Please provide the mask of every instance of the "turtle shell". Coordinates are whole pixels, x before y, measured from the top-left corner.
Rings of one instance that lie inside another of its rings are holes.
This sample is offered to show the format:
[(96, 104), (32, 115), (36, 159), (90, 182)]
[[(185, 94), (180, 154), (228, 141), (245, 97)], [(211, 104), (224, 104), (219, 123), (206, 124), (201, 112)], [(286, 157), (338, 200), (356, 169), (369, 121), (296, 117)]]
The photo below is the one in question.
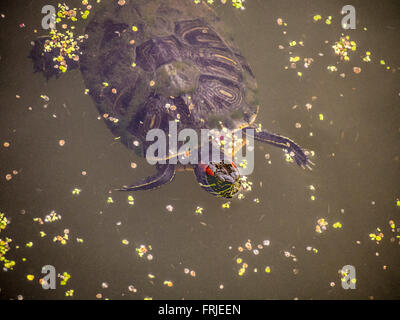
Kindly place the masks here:
[(166, 129), (168, 120), (178, 119), (180, 127), (199, 129), (224, 126), (231, 129), (240, 127), (254, 119), (257, 111), (256, 91), (257, 87), (253, 73), (243, 57), (233, 44), (222, 23), (211, 8), (205, 3), (198, 4), (185, 0), (132, 0), (121, 6), (114, 0), (97, 12), (87, 27), (86, 32), (88, 38), (82, 48), (83, 55), (80, 61), (80, 67), (86, 85), (100, 112), (113, 132), (122, 138), (123, 142), (131, 146), (131, 140), (138, 138), (143, 141), (147, 130), (154, 128)]

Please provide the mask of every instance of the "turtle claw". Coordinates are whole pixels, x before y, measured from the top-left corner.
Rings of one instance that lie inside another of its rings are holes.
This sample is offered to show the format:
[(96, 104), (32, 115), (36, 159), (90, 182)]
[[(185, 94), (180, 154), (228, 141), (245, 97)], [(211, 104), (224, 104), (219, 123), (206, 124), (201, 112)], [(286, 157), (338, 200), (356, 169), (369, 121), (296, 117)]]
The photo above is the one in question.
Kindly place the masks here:
[(123, 187), (114, 189), (114, 191), (129, 191), (127, 187), (125, 186)]
[(298, 145), (294, 142), (288, 138), (275, 134), (269, 132), (264, 130), (260, 131), (253, 130), (253, 134), (246, 131), (246, 135), (251, 136), (256, 140), (276, 146), (281, 148), (296, 162), (298, 166), (303, 167), (301, 168), (306, 169), (312, 170), (310, 166), (315, 164), (309, 160), (308, 156), (309, 152), (304, 150)]
[(313, 168), (307, 164), (306, 167), (308, 169), (311, 171), (313, 170)]
[(315, 165), (308, 157), (309, 152), (304, 150), (299, 146), (293, 142), (289, 142), (289, 147), (285, 150), (294, 160), (297, 164), (298, 165), (304, 169), (307, 169), (312, 170), (312, 169), (311, 165)]

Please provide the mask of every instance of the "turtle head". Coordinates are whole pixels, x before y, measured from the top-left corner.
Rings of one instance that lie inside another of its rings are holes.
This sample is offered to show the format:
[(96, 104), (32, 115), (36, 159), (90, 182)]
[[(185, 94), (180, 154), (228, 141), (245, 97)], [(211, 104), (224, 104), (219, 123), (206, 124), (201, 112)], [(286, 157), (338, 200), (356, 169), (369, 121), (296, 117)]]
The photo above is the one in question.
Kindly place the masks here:
[(240, 175), (236, 165), (232, 162), (227, 163), (227, 162), (222, 161), (218, 163), (211, 162), (207, 165), (203, 164), (198, 165), (195, 169), (195, 173), (200, 186), (208, 192), (220, 197), (231, 198), (241, 190), (241, 184)]

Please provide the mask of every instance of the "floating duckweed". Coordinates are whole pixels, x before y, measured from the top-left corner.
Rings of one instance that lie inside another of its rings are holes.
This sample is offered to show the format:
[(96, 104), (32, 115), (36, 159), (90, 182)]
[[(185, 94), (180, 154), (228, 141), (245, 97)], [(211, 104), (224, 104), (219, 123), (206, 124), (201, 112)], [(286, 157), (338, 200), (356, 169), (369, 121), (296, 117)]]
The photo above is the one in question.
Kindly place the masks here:
[(342, 228), (342, 224), (339, 222), (337, 222), (333, 224), (333, 227), (336, 228)]
[(222, 208), (226, 208), (226, 209), (230, 208), (230, 202), (228, 202), (223, 204), (222, 203)]
[(322, 19), (321, 15), (317, 14), (318, 15), (314, 15), (313, 20), (316, 22)]
[(108, 197), (107, 199), (107, 203), (110, 204), (114, 203), (114, 202), (112, 198), (113, 197)]
[(321, 233), (326, 230), (327, 230), (328, 222), (323, 218), (322, 218), (317, 221), (317, 226), (316, 224), (315, 230), (317, 233)]
[(4, 213), (1, 213), (0, 211), (0, 230), (4, 230), (9, 222), (7, 218), (5, 217)]
[[(4, 240), (0, 238), (0, 261), (3, 265), (3, 270), (7, 271), (8, 270), (12, 270), (15, 265), (15, 261), (9, 260), (5, 258), (5, 256), (10, 249), (11, 249), (9, 243), (13, 241), (12, 240), (6, 236)], [(5, 213), (0, 213), (0, 232), (5, 229), (8, 223), (9, 223), (7, 219), (4, 214)]]
[(331, 66), (327, 66), (327, 69), (332, 72), (336, 72), (337, 71), (337, 67), (332, 65)]
[(72, 297), (74, 294), (74, 290), (72, 289), (70, 290), (69, 290), (65, 292), (65, 296), (70, 297)]
[(285, 161), (291, 163), (295, 162), (294, 161), (290, 154), (287, 152), (285, 154)]
[(349, 61), (350, 59), (348, 55), (349, 51), (356, 51), (357, 49), (357, 45), (355, 41), (351, 41), (349, 36), (347, 35), (348, 36), (343, 36), (331, 47), (333, 48), (336, 55), (340, 56), (341, 61), (342, 60)]
[(270, 273), (271, 271), (271, 269), (268, 265), (265, 269), (265, 273)]
[(33, 242), (28, 242), (27, 244), (26, 242), (26, 247), (30, 247), (29, 248), (33, 246)]
[(79, 195), (82, 190), (77, 188), (74, 188), (72, 192), (73, 195)]
[[(243, 4), (244, 0), (232, 0), (231, 2), (233, 7), (237, 9), (239, 9), (244, 10), (245, 8)], [(210, 5), (213, 5), (215, 0), (202, 0), (206, 3)], [(199, 4), (203, 1), (201, 0), (193, 0), (193, 3), (195, 4)], [(222, 5), (227, 3), (227, 0), (221, 0)]]
[(64, 234), (63, 236), (59, 235), (58, 235), (53, 238), (53, 242), (58, 242), (62, 244), (60, 245), (66, 245), (68, 240), (69, 240), (69, 234), (68, 236), (69, 231), (68, 230), (64, 230)]
[(153, 260), (153, 255), (148, 252), (153, 250), (151, 245), (145, 246), (147, 245), (141, 245), (140, 247), (135, 249), (140, 258), (141, 258), (146, 255), (147, 255), (147, 259), (150, 261), (151, 260)]
[(340, 228), (338, 229), (342, 228), (342, 224), (339, 222), (335, 222), (332, 226), (336, 229), (337, 229)]
[(377, 244), (379, 244), (382, 239), (383, 239), (384, 235), (381, 231), (381, 229), (380, 228), (376, 228), (376, 229), (375, 233), (370, 233), (369, 236), (372, 241), (376, 241)]
[(27, 274), (27, 278), (29, 281), (33, 281), (35, 277), (34, 276), (34, 275), (29, 274), (28, 276)]
[(132, 26), (132, 31), (137, 32), (138, 30), (137, 26)]
[(166, 280), (165, 282), (164, 280), (164, 285), (169, 286), (167, 287), (172, 287), (173, 286), (173, 282), (168, 280)]
[(42, 219), (43, 218), (37, 218), (39, 217), (33, 218), (33, 221), (37, 222), (40, 224), (48, 223), (52, 223), (56, 221), (61, 220), (61, 215), (56, 212), (53, 209), (49, 214), (45, 216), (44, 221), (44, 223)]
[(135, 293), (137, 292), (137, 289), (132, 285), (131, 284), (128, 288), (129, 291)]
[(368, 51), (364, 54), (366, 54), (364, 58), (363, 56), (363, 61), (366, 62), (370, 62), (371, 60), (371, 52)]
[[(55, 63), (54, 68), (64, 73), (68, 70), (68, 63), (71, 61), (79, 61), (79, 53), (80, 48), (78, 44), (79, 42), (83, 42), (86, 37), (84, 36), (75, 37), (71, 30), (75, 30), (75, 26), (71, 26), (68, 31), (68, 25), (62, 20), (69, 20), (73, 22), (77, 21), (76, 17), (77, 13), (76, 9), (71, 10), (64, 4), (59, 4), (58, 6), (59, 10), (55, 21), (57, 25), (62, 23), (62, 29), (67, 29), (62, 33), (56, 29), (52, 29), (49, 34), (49, 39), (45, 41), (43, 47), (44, 53), (51, 53), (56, 56), (52, 59)], [(86, 19), (90, 12), (87, 9), (85, 12), (81, 12), (82, 18)]]
[(329, 16), (325, 21), (326, 24), (329, 25), (332, 23), (332, 16)]
[(244, 9), (243, 2), (245, 0), (232, 0), (232, 6), (238, 9)]
[(61, 278), (60, 285), (66, 285), (68, 281), (71, 277), (70, 274), (66, 273), (68, 272), (63, 272), (63, 274), (61, 275), (59, 274), (58, 276)]

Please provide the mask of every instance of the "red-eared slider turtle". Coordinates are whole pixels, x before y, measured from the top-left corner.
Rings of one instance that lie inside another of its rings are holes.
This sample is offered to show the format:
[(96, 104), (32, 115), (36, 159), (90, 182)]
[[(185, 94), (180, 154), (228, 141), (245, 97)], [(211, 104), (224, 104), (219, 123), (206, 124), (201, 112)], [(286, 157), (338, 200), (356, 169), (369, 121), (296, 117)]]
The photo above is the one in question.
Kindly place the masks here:
[[(223, 25), (211, 8), (205, 3), (196, 5), (190, 0), (128, 0), (121, 6), (115, 0), (98, 10), (86, 28), (86, 39), (78, 50), (82, 53), (79, 61), (64, 53), (69, 70), (79, 65), (90, 94), (110, 129), (131, 149), (136, 149), (139, 140), (143, 156), (150, 143), (145, 140), (150, 129), (160, 129), (168, 134), (169, 122), (176, 121), (178, 131), (186, 128), (199, 129), (225, 128), (236, 130), (256, 127), (254, 123), (258, 110), (257, 85), (251, 69), (224, 29)], [(240, 190), (240, 179), (238, 170), (234, 162), (191, 164), (200, 186), (213, 194), (229, 198)], [(299, 166), (308, 167), (309, 160), (301, 148), (290, 139), (257, 128), (250, 133), (256, 140), (277, 146), (288, 152)], [(153, 189), (173, 180), (177, 167), (170, 159), (179, 155), (169, 154), (167, 163), (155, 165), (158, 173), (121, 190), (133, 191)], [(60, 71), (54, 67), (54, 52), (42, 49), (49, 44), (49, 39), (39, 39), (31, 53), (36, 70), (43, 71), (47, 77)]]

